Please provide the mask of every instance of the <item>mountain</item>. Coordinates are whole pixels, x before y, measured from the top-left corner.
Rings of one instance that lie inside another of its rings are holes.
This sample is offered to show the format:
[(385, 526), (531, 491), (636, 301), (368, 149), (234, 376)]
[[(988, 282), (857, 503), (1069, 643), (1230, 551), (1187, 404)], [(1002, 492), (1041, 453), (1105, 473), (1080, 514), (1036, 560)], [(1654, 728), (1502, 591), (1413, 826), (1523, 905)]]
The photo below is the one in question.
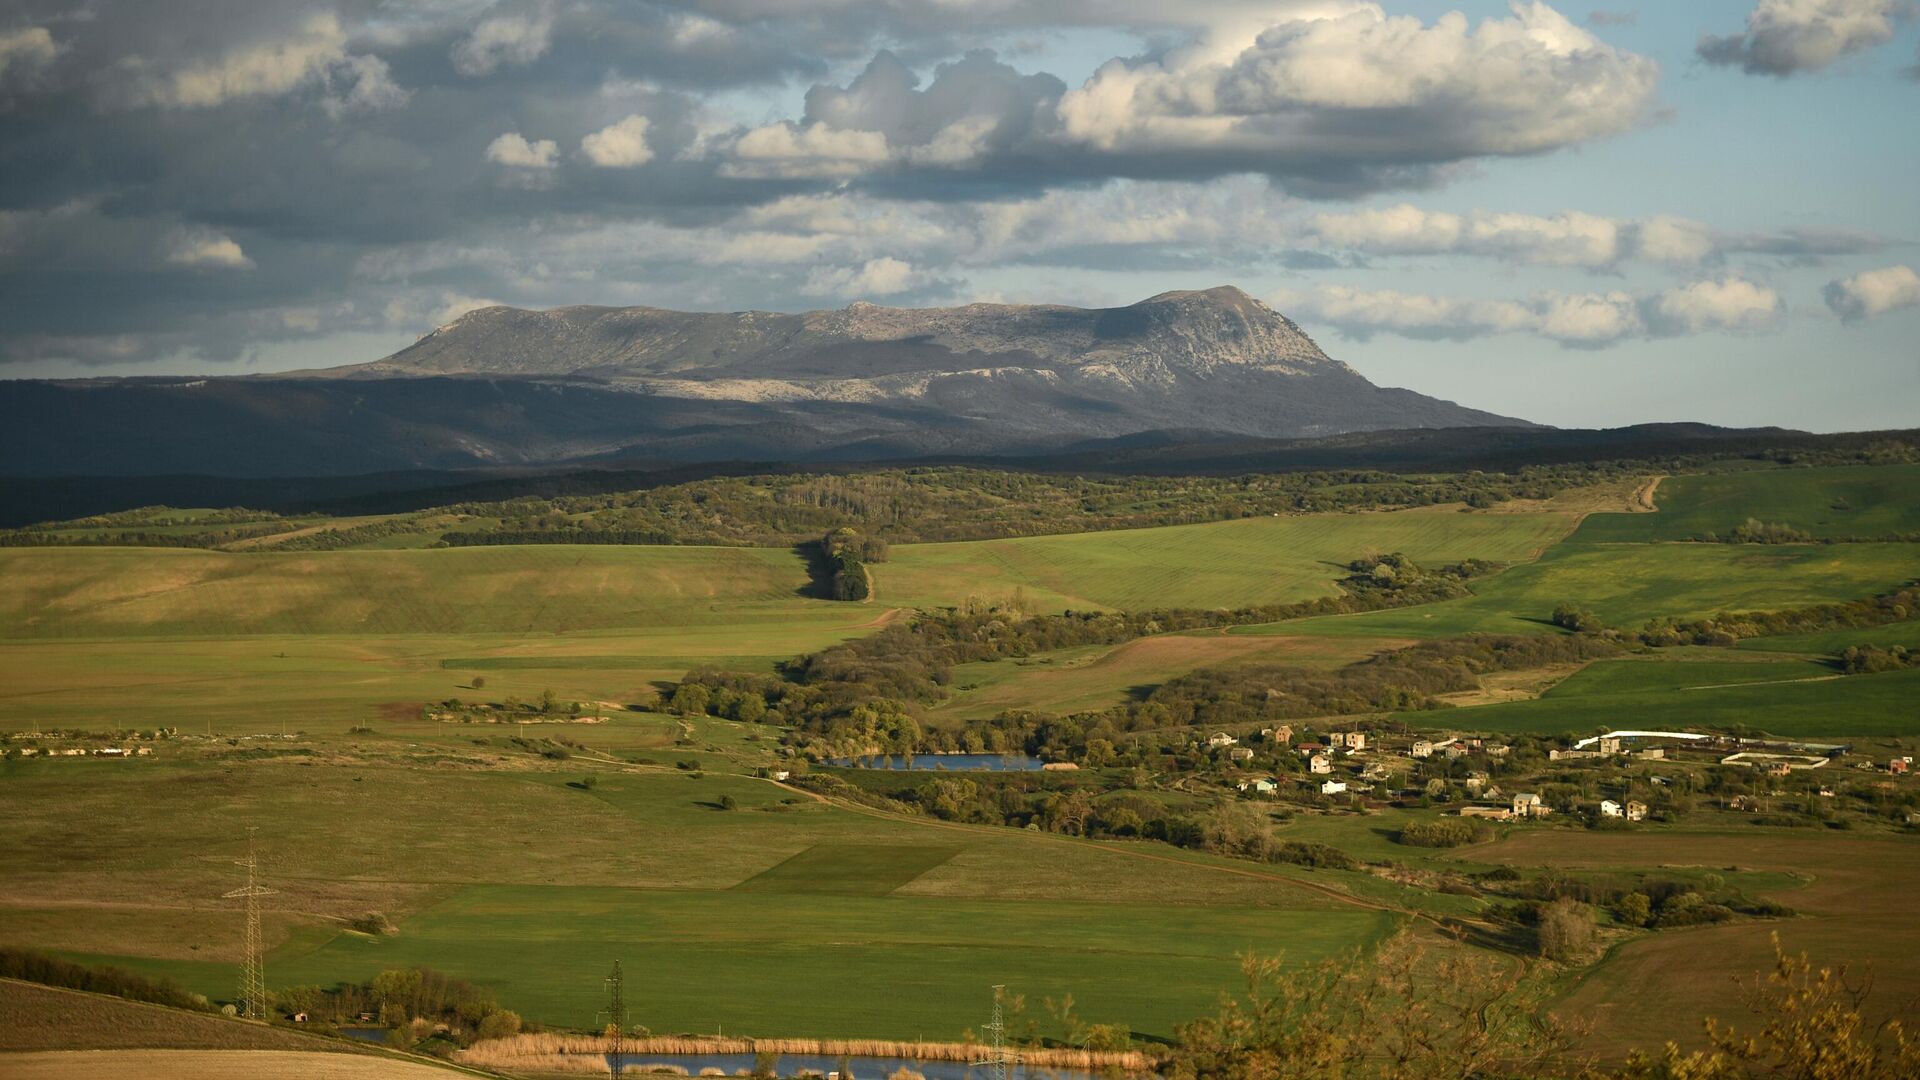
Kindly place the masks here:
[(477, 309), (384, 360), (338, 368), (249, 378), (82, 380), (12, 384), (0, 407), (0, 452), (13, 475), (207, 473), (290, 476), (639, 459), (662, 464), (721, 460), (856, 461), (943, 455), (1033, 454), (1155, 431), (1281, 439), (1414, 428), (1536, 426), (1400, 389), (1381, 388), (1325, 353), (1293, 322), (1234, 287), (1167, 293), (1118, 309), (985, 303), (945, 309), (900, 309), (860, 303), (832, 311), (698, 313), (649, 308), (568, 307), (543, 312), (496, 307)]

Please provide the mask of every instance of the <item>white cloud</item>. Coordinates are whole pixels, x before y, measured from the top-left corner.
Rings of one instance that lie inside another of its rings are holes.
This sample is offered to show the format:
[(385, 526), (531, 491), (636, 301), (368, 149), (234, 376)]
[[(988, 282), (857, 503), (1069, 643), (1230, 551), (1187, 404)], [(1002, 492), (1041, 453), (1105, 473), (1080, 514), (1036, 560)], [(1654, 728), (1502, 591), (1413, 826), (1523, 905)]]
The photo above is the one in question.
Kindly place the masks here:
[(512, 167), (536, 169), (551, 169), (556, 165), (558, 148), (554, 140), (530, 141), (517, 132), (508, 132), (496, 137), (488, 146), (485, 153), (487, 160)]
[(176, 231), (169, 239), (165, 258), (167, 263), (178, 266), (198, 268), (236, 269), (252, 269), (255, 264), (243, 251), (239, 244), (223, 233), (203, 228), (187, 228)]
[(1777, 233), (1736, 233), (1717, 230), (1701, 222), (1662, 215), (1639, 220), (1606, 218), (1574, 210), (1546, 216), (1479, 210), (1464, 213), (1430, 212), (1405, 203), (1389, 207), (1315, 215), (1306, 225), (1305, 238), (1325, 247), (1378, 255), (1423, 254), (1471, 255), (1527, 265), (1564, 266), (1603, 271), (1631, 258), (1690, 267), (1718, 261), (1733, 253), (1763, 254), (1802, 260), (1875, 250), (1885, 246), (1883, 238), (1856, 232), (1795, 229)]
[(629, 168), (643, 165), (652, 160), (654, 154), (646, 140), (651, 121), (645, 116), (635, 114), (584, 137), (580, 148), (590, 162), (596, 166), (614, 168)]
[(543, 56), (550, 49), (553, 22), (549, 13), (542, 11), (535, 14), (514, 14), (493, 16), (480, 21), (470, 33), (453, 47), (450, 56), (457, 72), (470, 77), (487, 75), (503, 67), (528, 65)]
[(281, 96), (306, 86), (318, 85), (324, 89), (322, 104), (334, 116), (346, 111), (394, 107), (405, 102), (409, 93), (395, 84), (385, 61), (375, 56), (348, 54), (347, 35), (334, 14), (320, 14), (307, 18), (298, 33), (284, 39), (228, 52), (217, 61), (189, 66), (148, 84), (137, 97), (142, 103), (185, 108), (208, 108), (243, 98)]
[(1327, 323), (1354, 337), (1384, 332), (1428, 340), (1465, 340), (1497, 334), (1530, 333), (1576, 348), (1600, 348), (1631, 339), (1723, 332), (1752, 333), (1773, 327), (1785, 307), (1771, 288), (1735, 277), (1694, 283), (1657, 293), (1637, 295), (1621, 291), (1598, 293), (1541, 293), (1522, 301), (1461, 299), (1391, 291), (1368, 291), (1345, 286), (1324, 286), (1311, 291), (1276, 295), (1271, 303), (1305, 321)]
[(389, 300), (382, 312), (386, 324), (395, 328), (422, 332), (446, 325), (475, 310), (499, 305), (497, 301), (479, 298), (447, 290), (428, 290), (404, 293)]
[(1612, 265), (1622, 257), (1622, 228), (1619, 222), (1573, 210), (1549, 217), (1475, 210), (1467, 215), (1424, 211), (1407, 203), (1392, 207), (1344, 214), (1318, 214), (1310, 224), (1311, 234), (1324, 244), (1378, 254), (1430, 254), (1451, 253), (1481, 255), (1530, 264), (1598, 268)]
[(1627, 130), (1639, 123), (1651, 105), (1659, 71), (1653, 61), (1615, 49), (1541, 2), (1513, 3), (1511, 18), (1484, 20), (1476, 29), (1457, 11), (1428, 26), (1411, 17), (1390, 17), (1375, 3), (1347, 3), (1321, 18), (1303, 17), (1272, 27), (1229, 63), (1178, 51), (1158, 62), (1111, 61), (1059, 103), (1064, 139), (1107, 154), (1225, 152), (1267, 159), (1283, 171), (1289, 159), (1331, 158), (1359, 165), (1367, 161), (1438, 162), (1488, 155), (1531, 154)]
[(12, 70), (23, 70), (41, 67), (55, 59), (61, 49), (45, 27), (30, 26), (0, 33), (0, 77)]
[[(1632, 129), (1650, 113), (1659, 71), (1653, 61), (1610, 46), (1541, 2), (1514, 2), (1511, 17), (1472, 23), (1457, 12), (1428, 25), (1413, 17), (1388, 17), (1378, 4), (1356, 0), (1323, 0), (1268, 14), (1264, 32), (1215, 30), (1153, 59), (1111, 59), (1075, 90), (1048, 74), (1024, 75), (983, 50), (939, 67), (923, 89), (918, 74), (884, 51), (846, 86), (816, 85), (808, 92), (804, 114), (795, 122), (756, 129), (736, 141), (727, 167), (736, 175), (843, 179), (882, 169), (930, 168), (992, 172), (1005, 163), (1030, 176), (1161, 178), (1263, 173), (1301, 191), (1336, 194), (1429, 183), (1450, 167), (1477, 157), (1536, 154)], [(830, 133), (865, 137), (859, 153), (807, 155), (790, 144)], [(761, 151), (758, 163), (741, 160), (747, 150)]]
[(721, 168), (726, 175), (741, 177), (841, 179), (859, 175), (889, 160), (886, 136), (876, 131), (838, 129), (817, 121), (804, 127), (782, 122), (753, 129), (740, 136), (731, 146), (731, 160)]
[(1864, 272), (1830, 282), (1825, 288), (1825, 298), (1829, 308), (1846, 322), (1860, 322), (1897, 310), (1920, 306), (1920, 274), (1904, 264)]
[(1762, 0), (1747, 19), (1743, 34), (1703, 37), (1697, 47), (1698, 56), (1712, 64), (1741, 66), (1747, 73), (1783, 76), (1824, 68), (1845, 56), (1886, 43), (1894, 36), (1894, 23), (1909, 12), (1902, 0)]
[(920, 283), (920, 277), (910, 263), (889, 256), (872, 259), (858, 267), (820, 268), (810, 272), (800, 290), (804, 295), (858, 297), (891, 295), (907, 291)]

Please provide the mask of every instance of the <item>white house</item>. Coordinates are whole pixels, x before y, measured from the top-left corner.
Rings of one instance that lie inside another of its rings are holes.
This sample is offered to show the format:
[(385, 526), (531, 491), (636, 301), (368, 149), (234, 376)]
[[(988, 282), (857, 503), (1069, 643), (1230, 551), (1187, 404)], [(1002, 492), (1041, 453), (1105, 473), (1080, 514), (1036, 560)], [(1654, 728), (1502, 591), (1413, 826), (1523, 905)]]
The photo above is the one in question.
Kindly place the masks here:
[(1345, 781), (1328, 780), (1321, 783), (1319, 790), (1322, 795), (1329, 795), (1343, 793), (1347, 791), (1348, 786)]
[(1514, 794), (1512, 802), (1512, 811), (1515, 816), (1524, 817), (1533, 817), (1546, 816), (1550, 811), (1539, 794), (1528, 792)]
[(1273, 794), (1278, 791), (1278, 783), (1273, 778), (1261, 778), (1255, 780), (1252, 785), (1253, 790), (1259, 794)]
[(1217, 732), (1207, 739), (1206, 744), (1209, 748), (1216, 749), (1236, 745), (1238, 739), (1224, 732)]
[(1316, 754), (1309, 758), (1309, 769), (1312, 774), (1324, 775), (1332, 773), (1332, 761), (1326, 754)]
[(1624, 811), (1621, 804), (1612, 800), (1602, 800), (1599, 806), (1599, 811), (1602, 817), (1615, 818), (1620, 818), (1624, 816)]
[(1412, 745), (1410, 753), (1414, 758), (1430, 758), (1435, 749), (1435, 744), (1428, 740), (1416, 740)]

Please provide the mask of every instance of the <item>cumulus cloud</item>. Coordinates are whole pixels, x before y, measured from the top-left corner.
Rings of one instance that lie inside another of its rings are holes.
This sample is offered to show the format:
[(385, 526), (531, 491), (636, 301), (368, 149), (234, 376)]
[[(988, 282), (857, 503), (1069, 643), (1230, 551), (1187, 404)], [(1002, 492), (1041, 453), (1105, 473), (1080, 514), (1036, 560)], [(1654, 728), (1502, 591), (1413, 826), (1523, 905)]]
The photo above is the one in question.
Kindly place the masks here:
[(347, 36), (336, 15), (320, 14), (308, 17), (297, 32), (284, 38), (229, 51), (216, 61), (188, 65), (164, 77), (149, 81), (137, 98), (141, 103), (184, 108), (209, 108), (244, 98), (281, 96), (307, 86), (319, 85), (324, 91), (323, 99), (330, 111), (390, 107), (404, 102), (408, 94), (393, 82), (387, 64), (377, 56), (348, 54)]
[(1480, 210), (1461, 214), (1426, 210), (1406, 203), (1343, 213), (1321, 213), (1308, 219), (1306, 237), (1319, 245), (1375, 255), (1471, 255), (1526, 265), (1610, 269), (1629, 259), (1678, 265), (1699, 265), (1721, 261), (1735, 253), (1770, 255), (1803, 261), (1880, 249), (1887, 241), (1871, 234), (1833, 230), (1792, 229), (1779, 232), (1729, 232), (1684, 218), (1662, 215), (1637, 220), (1607, 218), (1573, 210), (1547, 216)]
[(647, 135), (651, 122), (648, 117), (636, 113), (584, 137), (581, 143), (581, 151), (594, 166), (610, 168), (633, 168), (653, 160), (654, 154), (647, 141)]
[[(1376, 3), (1333, 1), (1290, 11), (1242, 47), (1223, 47), (1215, 37), (1150, 59), (1111, 59), (1077, 89), (1045, 74), (1023, 75), (984, 50), (939, 68), (924, 89), (904, 63), (884, 51), (847, 87), (816, 85), (807, 95), (805, 113), (787, 132), (878, 133), (883, 143), (867, 145), (875, 171), (923, 168), (1074, 180), (1092, 175), (1162, 178), (1258, 173), (1310, 194), (1350, 194), (1387, 187), (1429, 185), (1449, 168), (1474, 158), (1535, 154), (1625, 131), (1642, 122), (1652, 105), (1659, 72), (1653, 61), (1613, 48), (1541, 2), (1515, 3), (1510, 17), (1473, 24), (1455, 12), (1429, 25), (1413, 17), (1388, 17)], [(858, 176), (857, 158), (835, 155), (809, 171), (788, 156), (777, 176)], [(738, 164), (730, 167), (765, 176), (765, 169)]]
[(464, 37), (453, 46), (450, 57), (455, 68), (460, 74), (471, 77), (488, 75), (502, 68), (530, 64), (547, 53), (552, 43), (553, 20), (548, 12), (542, 10), (534, 13), (497, 15), (483, 19)]
[(721, 167), (722, 174), (736, 177), (767, 178), (842, 179), (857, 176), (889, 161), (886, 137), (878, 131), (840, 129), (821, 121), (802, 126), (790, 123), (778, 123), (752, 129), (733, 142), (730, 160)]
[(1896, 310), (1920, 306), (1920, 274), (1904, 264), (1864, 272), (1830, 282), (1824, 290), (1827, 306), (1844, 321), (1851, 323), (1865, 321)]
[(196, 268), (239, 269), (253, 269), (255, 264), (243, 251), (239, 244), (225, 234), (208, 229), (194, 229), (179, 230), (169, 240), (165, 261), (171, 265)]
[(1480, 300), (1338, 286), (1276, 295), (1273, 305), (1308, 322), (1324, 322), (1358, 339), (1385, 332), (1416, 339), (1461, 341), (1499, 334), (1532, 333), (1571, 348), (1601, 348), (1638, 338), (1679, 336), (1711, 332), (1755, 333), (1774, 327), (1785, 307), (1773, 289), (1740, 278), (1723, 278), (1649, 294), (1610, 291), (1602, 293), (1541, 293), (1524, 300)]
[(1891, 41), (1895, 22), (1908, 13), (1902, 0), (1762, 0), (1749, 16), (1743, 33), (1723, 36), (1704, 36), (1697, 45), (1697, 54), (1710, 64), (1740, 67), (1748, 73), (1782, 77), (1823, 68), (1844, 57)]
[(854, 297), (895, 295), (909, 290), (920, 284), (920, 277), (910, 263), (891, 257), (881, 257), (868, 261), (859, 267), (821, 268), (811, 271), (800, 290), (804, 295)]
[(0, 77), (14, 71), (35, 69), (49, 63), (57, 57), (59, 48), (48, 29), (36, 26), (31, 26), (0, 33)]
[(485, 155), (487, 160), (510, 167), (534, 169), (552, 169), (557, 163), (558, 146), (554, 140), (546, 139), (530, 141), (518, 132), (507, 132), (496, 137), (486, 148)]

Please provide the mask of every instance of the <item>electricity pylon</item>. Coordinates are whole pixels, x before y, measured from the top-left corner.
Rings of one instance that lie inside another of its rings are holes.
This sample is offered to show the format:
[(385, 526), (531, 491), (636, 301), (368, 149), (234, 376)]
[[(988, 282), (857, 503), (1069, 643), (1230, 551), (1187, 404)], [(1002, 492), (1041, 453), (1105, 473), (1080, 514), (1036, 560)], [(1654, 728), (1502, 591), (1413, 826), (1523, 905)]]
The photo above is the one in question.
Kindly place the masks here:
[(239, 988), (242, 1007), (241, 1015), (248, 1019), (264, 1021), (267, 1017), (268, 1004), (264, 968), (260, 911), (260, 898), (275, 892), (258, 884), (258, 863), (255, 850), (256, 827), (248, 826), (247, 858), (235, 862), (246, 869), (246, 886), (223, 894), (223, 898), (243, 898), (245, 903), (244, 959)]
[(1002, 1006), (1005, 989), (1004, 985), (995, 985), (991, 1022), (985, 1026), (990, 1054), (987, 1058), (970, 1063), (974, 1066), (986, 1066), (988, 1070), (988, 1080), (1012, 1080), (1017, 1063), (1018, 1054), (1009, 1052), (1006, 1043)]
[(615, 959), (611, 975), (605, 980), (608, 993), (608, 1004), (604, 1014), (606, 1018), (605, 1029), (612, 1039), (608, 1054), (608, 1062), (611, 1075), (618, 1079), (624, 1066), (625, 1045), (628, 1022), (628, 1012), (624, 997), (624, 980), (621, 962)]

